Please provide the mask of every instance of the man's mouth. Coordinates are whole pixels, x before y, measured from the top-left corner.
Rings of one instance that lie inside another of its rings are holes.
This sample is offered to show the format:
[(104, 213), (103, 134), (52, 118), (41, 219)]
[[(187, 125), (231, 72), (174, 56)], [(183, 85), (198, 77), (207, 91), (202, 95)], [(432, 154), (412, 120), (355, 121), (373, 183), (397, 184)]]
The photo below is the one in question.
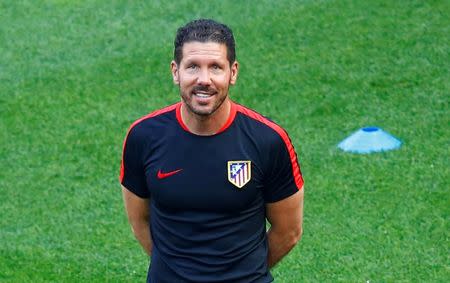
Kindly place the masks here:
[(206, 98), (210, 97), (215, 93), (197, 92), (193, 92), (194, 95), (201, 98)]
[(198, 87), (194, 87), (193, 91), (192, 89), (192, 94), (200, 98), (208, 98), (216, 94), (216, 90), (209, 88), (210, 87), (196, 86)]

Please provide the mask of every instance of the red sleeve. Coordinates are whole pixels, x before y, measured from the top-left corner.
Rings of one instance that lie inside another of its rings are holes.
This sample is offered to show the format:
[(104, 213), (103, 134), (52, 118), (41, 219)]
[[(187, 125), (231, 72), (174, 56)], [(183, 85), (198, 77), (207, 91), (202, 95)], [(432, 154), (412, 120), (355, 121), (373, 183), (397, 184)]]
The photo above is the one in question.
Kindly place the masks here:
[(268, 165), (268, 173), (265, 179), (265, 184), (264, 197), (266, 202), (275, 202), (288, 197), (303, 188), (304, 182), (297, 159), (297, 156), (294, 148), (286, 132), (280, 128), (280, 130), (286, 136), (279, 135), (279, 139), (272, 143), (269, 155), (271, 164)]

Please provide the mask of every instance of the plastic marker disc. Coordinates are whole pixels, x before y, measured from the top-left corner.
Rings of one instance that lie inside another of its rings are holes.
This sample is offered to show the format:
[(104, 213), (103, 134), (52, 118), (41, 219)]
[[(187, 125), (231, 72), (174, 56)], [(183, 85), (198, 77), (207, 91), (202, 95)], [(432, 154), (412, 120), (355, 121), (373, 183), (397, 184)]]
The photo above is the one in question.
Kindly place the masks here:
[(358, 153), (362, 153), (362, 154), (375, 152), (386, 151), (396, 149), (401, 146), (401, 141), (391, 135), (380, 128), (376, 127), (365, 127), (360, 129), (339, 143), (338, 147), (344, 151), (349, 152)]

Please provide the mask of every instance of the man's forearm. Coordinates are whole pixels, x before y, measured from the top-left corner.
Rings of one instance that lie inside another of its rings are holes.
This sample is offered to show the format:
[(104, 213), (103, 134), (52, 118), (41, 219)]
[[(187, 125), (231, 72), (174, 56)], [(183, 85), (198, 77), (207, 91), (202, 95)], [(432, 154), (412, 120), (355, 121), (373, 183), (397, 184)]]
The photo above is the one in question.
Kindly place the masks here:
[(271, 268), (277, 264), (283, 257), (289, 253), (289, 252), (296, 244), (300, 240), (301, 232), (294, 231), (287, 233), (282, 233), (270, 228), (267, 233), (268, 243), (268, 255), (267, 259), (269, 268)]
[(303, 199), (304, 191), (302, 189), (294, 194), (278, 202), (266, 204), (266, 211), (267, 219), (271, 226), (267, 233), (268, 243), (268, 257), (267, 259), (269, 268), (271, 268), (277, 264), (295, 245), (300, 239), (302, 235), (303, 209)]
[(149, 199), (141, 198), (136, 195), (123, 186), (122, 190), (123, 192), (123, 196), (128, 219), (131, 226), (132, 231), (136, 238), (144, 249), (147, 254), (151, 255), (152, 248), (152, 244), (150, 228), (149, 224), (150, 218)]
[(141, 220), (141, 221), (133, 223), (132, 224), (132, 229), (135, 236), (143, 248), (146, 253), (150, 256), (152, 251), (153, 243), (152, 244), (151, 234), (148, 221)]

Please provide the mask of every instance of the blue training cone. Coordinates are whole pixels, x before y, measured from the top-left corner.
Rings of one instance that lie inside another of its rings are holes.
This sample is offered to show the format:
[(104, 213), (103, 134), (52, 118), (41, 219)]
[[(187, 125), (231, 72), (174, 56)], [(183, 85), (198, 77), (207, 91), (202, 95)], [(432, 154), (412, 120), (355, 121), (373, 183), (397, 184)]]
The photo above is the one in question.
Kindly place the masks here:
[(401, 141), (391, 135), (380, 128), (376, 127), (365, 127), (360, 129), (339, 143), (338, 147), (344, 151), (349, 152), (365, 154), (366, 153), (385, 151), (396, 149), (401, 146)]

